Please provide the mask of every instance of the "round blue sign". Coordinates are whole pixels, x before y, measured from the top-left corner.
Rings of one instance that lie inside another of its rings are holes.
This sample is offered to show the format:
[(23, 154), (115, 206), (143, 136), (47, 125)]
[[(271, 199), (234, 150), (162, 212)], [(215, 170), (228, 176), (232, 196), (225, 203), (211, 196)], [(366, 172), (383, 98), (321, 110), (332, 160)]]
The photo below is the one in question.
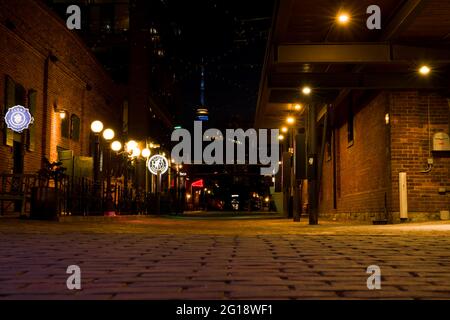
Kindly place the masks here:
[(29, 111), (29, 109), (19, 105), (9, 108), (5, 116), (5, 121), (8, 128), (16, 132), (21, 133), (23, 130), (28, 129), (29, 125), (34, 121), (34, 119)]

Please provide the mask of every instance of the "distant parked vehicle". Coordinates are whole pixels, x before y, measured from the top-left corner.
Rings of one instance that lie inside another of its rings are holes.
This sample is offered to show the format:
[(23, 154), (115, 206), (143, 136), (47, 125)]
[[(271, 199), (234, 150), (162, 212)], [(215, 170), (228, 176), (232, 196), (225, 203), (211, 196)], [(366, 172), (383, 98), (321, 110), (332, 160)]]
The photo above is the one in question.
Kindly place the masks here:
[(239, 210), (239, 200), (235, 199), (232, 199), (231, 204), (232, 210), (237, 211)]

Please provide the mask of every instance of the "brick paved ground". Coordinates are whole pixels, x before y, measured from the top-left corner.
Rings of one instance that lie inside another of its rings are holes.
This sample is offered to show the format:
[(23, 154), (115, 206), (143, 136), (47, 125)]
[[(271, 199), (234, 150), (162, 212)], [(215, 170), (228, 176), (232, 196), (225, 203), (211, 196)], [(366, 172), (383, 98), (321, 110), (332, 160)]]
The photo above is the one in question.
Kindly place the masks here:
[[(441, 222), (383, 226), (344, 224), (327, 222), (312, 227), (303, 222), (299, 224), (280, 219), (226, 220), (142, 217), (123, 219), (99, 219), (95, 221), (39, 222), (0, 218), (0, 299), (239, 299), (346, 299), (353, 298), (450, 299), (450, 224)], [(66, 288), (66, 268), (74, 263), (82, 269), (82, 290), (73, 292)], [(368, 290), (366, 268), (374, 264), (380, 266), (382, 274), (382, 290)]]

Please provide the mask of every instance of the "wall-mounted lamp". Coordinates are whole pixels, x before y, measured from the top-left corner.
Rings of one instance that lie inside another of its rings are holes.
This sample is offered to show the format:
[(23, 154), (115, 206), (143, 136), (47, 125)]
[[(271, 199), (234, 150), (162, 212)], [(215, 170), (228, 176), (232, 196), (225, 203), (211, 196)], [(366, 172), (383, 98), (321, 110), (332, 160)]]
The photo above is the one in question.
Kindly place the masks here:
[(60, 119), (63, 120), (67, 117), (68, 112), (66, 110), (59, 108), (58, 107), (57, 102), (55, 101), (53, 106), (54, 110), (54, 112), (59, 114)]
[(60, 110), (59, 113), (60, 118), (63, 120), (66, 118), (67, 114), (65, 110)]

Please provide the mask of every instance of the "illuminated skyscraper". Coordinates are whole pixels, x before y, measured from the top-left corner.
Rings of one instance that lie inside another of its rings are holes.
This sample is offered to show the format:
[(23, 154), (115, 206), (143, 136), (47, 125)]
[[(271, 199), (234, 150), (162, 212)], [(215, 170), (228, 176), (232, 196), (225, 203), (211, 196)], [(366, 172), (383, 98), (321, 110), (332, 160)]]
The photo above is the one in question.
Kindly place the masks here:
[(196, 120), (203, 121), (208, 121), (209, 119), (209, 112), (205, 102), (205, 68), (202, 59), (201, 71), (200, 92), (200, 105), (197, 109), (196, 114)]

